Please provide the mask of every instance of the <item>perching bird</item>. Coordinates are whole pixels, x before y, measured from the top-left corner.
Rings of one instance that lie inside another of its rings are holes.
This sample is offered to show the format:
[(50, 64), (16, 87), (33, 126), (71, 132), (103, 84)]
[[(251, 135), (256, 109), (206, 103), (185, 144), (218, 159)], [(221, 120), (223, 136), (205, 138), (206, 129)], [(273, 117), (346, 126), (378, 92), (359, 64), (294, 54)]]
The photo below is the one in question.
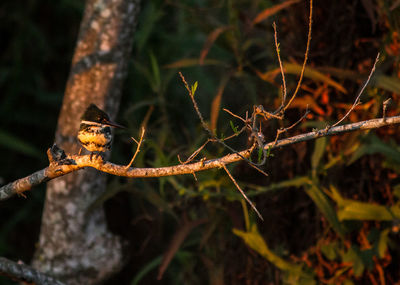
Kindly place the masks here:
[(109, 117), (104, 111), (100, 109), (94, 104), (90, 104), (84, 113), (81, 119), (80, 129), (78, 133), (78, 139), (84, 148), (91, 152), (91, 158), (94, 152), (98, 155), (102, 155), (105, 151), (111, 149), (112, 136), (111, 127), (118, 128), (126, 128), (122, 126), (110, 121)]

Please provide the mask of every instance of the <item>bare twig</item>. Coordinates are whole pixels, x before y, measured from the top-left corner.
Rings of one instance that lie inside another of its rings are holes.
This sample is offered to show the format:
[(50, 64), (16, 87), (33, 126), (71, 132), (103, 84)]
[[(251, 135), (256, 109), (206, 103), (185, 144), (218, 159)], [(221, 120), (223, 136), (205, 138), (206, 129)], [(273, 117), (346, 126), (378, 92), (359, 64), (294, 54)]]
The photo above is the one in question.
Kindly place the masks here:
[(238, 184), (224, 163), (222, 163), (222, 166), (236, 187), (242, 195), (244, 198), (250, 205), (262, 221), (264, 221), (263, 217), (262, 216), (259, 212), (255, 206), (251, 201), (246, 195), (239, 185)]
[(139, 142), (133, 137), (131, 137), (132, 140), (138, 145), (139, 145)]
[(191, 154), (187, 160), (183, 162), (181, 161), (179, 156), (178, 154), (178, 158), (181, 164), (186, 164), (192, 161), (200, 152), (211, 140), (212, 139), (208, 139), (206, 142), (195, 151)]
[(226, 140), (228, 140), (241, 134), (246, 128), (246, 126), (245, 125), (242, 129), (229, 136), (222, 139), (214, 138), (210, 138), (204, 143), (187, 158), (186, 161), (181, 161), (179, 154), (178, 156), (178, 160), (179, 160), (181, 164), (186, 164), (192, 161), (209, 142), (218, 142), (222, 143)]
[(285, 112), (285, 111), (290, 105), (293, 101), (297, 94), (300, 88), (301, 84), (304, 74), (306, 65), (308, 58), (312, 29), (312, 20), (313, 4), (313, 0), (310, 0), (309, 20), (309, 28), (308, 33), (307, 42), (304, 60), (301, 71), (299, 80), (295, 90), (291, 98), (287, 104), (286, 105), (286, 106), (281, 109), (281, 112)]
[[(250, 166), (265, 176), (270, 176), (267, 173), (258, 167), (257, 164), (253, 163), (249, 163)], [(258, 164), (259, 166), (260, 164), (260, 166), (264, 164), (266, 159), (268, 156), (266, 154), (268, 151), (264, 149), (263, 148), (264, 157), (262, 162)]]
[(278, 59), (279, 64), (282, 78), (283, 89), (282, 94), (282, 102), (280, 107), (278, 110), (279, 112), (279, 109), (283, 108), (284, 105), (286, 100), (287, 93), (285, 76), (283, 66), (280, 55), (280, 46), (277, 39), (277, 30), (275, 22), (273, 22), (274, 34), (275, 45)]
[(302, 117), (296, 122), (290, 126), (286, 128), (282, 128), (277, 130), (276, 138), (275, 139), (274, 143), (276, 143), (279, 137), (282, 133), (286, 132), (294, 127), (300, 123), (310, 112), (308, 109), (308, 104), (307, 107), (306, 111)]
[(142, 129), (140, 139), (138, 143), (132, 136), (131, 139), (133, 140), (137, 143), (137, 147), (135, 152), (131, 160), (127, 166), (126, 167), (125, 166), (126, 170), (130, 168), (135, 159), (137, 155), (140, 151), (141, 144), (142, 144), (145, 132), (145, 128), (143, 126)]
[(194, 99), (194, 95), (189, 87), (189, 86), (181, 72), (179, 72), (179, 74), (186, 88), (187, 89), (191, 99), (194, 107), (197, 114), (200, 119), (202, 125), (205, 130), (209, 133), (210, 137), (215, 138), (215, 136), (209, 128), (205, 121), (204, 120), (202, 115), (198, 107), (196, 100)]
[[(238, 155), (244, 160), (250, 164), (261, 173), (265, 174), (265, 172), (260, 169), (257, 164), (254, 163), (249, 160), (245, 157), (244, 157), (237, 151), (225, 143), (224, 141), (228, 139), (236, 136), (243, 132), (246, 127), (244, 128), (239, 132), (232, 135), (227, 138), (223, 139), (219, 139), (208, 127), (204, 120), (202, 115), (198, 107), (197, 103), (191, 90), (182, 73), (180, 71), (179, 74), (190, 96), (195, 109), (204, 129), (209, 133), (210, 137), (209, 141), (215, 141), (219, 143), (234, 153)], [(256, 134), (256, 138), (258, 137), (256, 132), (253, 131), (256, 128), (252, 127), (254, 128), (250, 128), (252, 132)], [(254, 119), (253, 125), (255, 124), (255, 120)]]
[(223, 111), (227, 112), (229, 114), (234, 117), (239, 119), (243, 121), (245, 124), (248, 123), (247, 119), (243, 119), (243, 118), (235, 114), (229, 110), (225, 108), (223, 108)]
[(354, 109), (354, 108), (360, 104), (360, 98), (364, 90), (368, 84), (375, 70), (377, 62), (378, 62), (380, 53), (378, 53), (372, 68), (368, 77), (361, 89), (352, 106), (348, 111), (342, 118), (329, 128), (334, 127), (338, 125), (349, 116), (349, 115)]
[(272, 113), (265, 110), (263, 106), (261, 105), (257, 105), (259, 106), (254, 106), (253, 111), (254, 116), (259, 115), (261, 116), (267, 121), (272, 118), (280, 120), (283, 119), (283, 116), (277, 112)]

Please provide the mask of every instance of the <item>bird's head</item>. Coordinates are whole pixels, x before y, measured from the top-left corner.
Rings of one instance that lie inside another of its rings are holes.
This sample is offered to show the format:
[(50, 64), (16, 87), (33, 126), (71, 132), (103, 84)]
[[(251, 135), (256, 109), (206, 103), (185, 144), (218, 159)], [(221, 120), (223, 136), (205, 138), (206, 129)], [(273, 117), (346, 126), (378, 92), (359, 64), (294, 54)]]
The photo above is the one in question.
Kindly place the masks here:
[(110, 120), (108, 115), (94, 104), (90, 104), (83, 114), (81, 119), (81, 123), (89, 124), (93, 124), (105, 125), (117, 128), (126, 128), (122, 126), (111, 121)]

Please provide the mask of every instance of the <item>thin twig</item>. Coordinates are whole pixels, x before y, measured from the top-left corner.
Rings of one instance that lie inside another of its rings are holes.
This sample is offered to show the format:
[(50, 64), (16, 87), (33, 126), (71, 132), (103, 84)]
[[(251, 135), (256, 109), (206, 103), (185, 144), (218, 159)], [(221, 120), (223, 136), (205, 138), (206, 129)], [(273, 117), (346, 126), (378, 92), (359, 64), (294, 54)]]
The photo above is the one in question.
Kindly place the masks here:
[(279, 46), (280, 46), (277, 39), (277, 30), (275, 22), (273, 22), (274, 34), (275, 45), (278, 59), (279, 64), (282, 78), (283, 89), (282, 94), (282, 102), (280, 108), (277, 110), (282, 109), (286, 100), (287, 93), (285, 76), (283, 66), (280, 55), (280, 50)]
[(224, 169), (236, 187), (245, 199), (250, 205), (262, 221), (264, 221), (263, 217), (262, 216), (259, 212), (255, 206), (251, 201), (246, 195), (229, 171), (225, 164), (223, 163), (221, 164)]
[(360, 98), (364, 90), (368, 84), (375, 70), (377, 62), (379, 61), (379, 58), (380, 54), (378, 53), (372, 68), (368, 77), (359, 93), (354, 102), (352, 106), (348, 111), (342, 118), (329, 128), (334, 127), (338, 125), (349, 116), (349, 115), (354, 109), (354, 108), (360, 104)]
[(222, 138), (224, 139), (218, 139), (223, 142), (228, 140), (234, 137), (236, 137), (240, 135), (241, 133), (247, 129), (247, 126), (243, 126), (242, 129), (241, 129), (238, 131), (236, 131), (231, 135), (227, 137)]
[(242, 129), (236, 132), (229, 136), (222, 139), (212, 138), (207, 139), (207, 141), (189, 156), (186, 160), (185, 162), (181, 161), (179, 154), (178, 156), (178, 160), (179, 160), (181, 164), (186, 164), (192, 161), (200, 152), (209, 142), (216, 142), (223, 143), (223, 142), (239, 135), (246, 129), (246, 127), (245, 125)]
[(215, 138), (215, 136), (208, 126), (204, 120), (202, 115), (198, 107), (197, 103), (191, 90), (182, 73), (180, 71), (179, 74), (185, 86), (188, 91), (194, 107), (197, 114), (200, 120), (203, 127), (209, 134), (212, 138)]
[(302, 117), (296, 122), (290, 126), (286, 128), (280, 129), (277, 130), (277, 133), (274, 143), (276, 143), (278, 139), (281, 134), (288, 131), (300, 123), (310, 112), (308, 109), (308, 104), (307, 107), (306, 111)]
[(282, 114), (279, 114), (277, 115), (278, 112), (271, 113), (271, 112), (266, 111), (262, 105), (257, 105), (259, 106), (254, 106), (253, 111), (254, 115), (261, 115), (267, 122), (270, 118), (279, 119), (277, 120), (282, 120), (283, 118)]
[(139, 145), (139, 142), (133, 137), (129, 137), (138, 145)]
[(139, 142), (137, 142), (132, 136), (132, 138), (137, 144), (137, 148), (129, 164), (125, 167), (127, 171), (130, 168), (135, 159), (137, 155), (140, 151), (141, 144), (142, 144), (145, 132), (145, 128), (143, 127), (142, 126), (142, 130)]
[(304, 74), (306, 65), (308, 58), (310, 44), (312, 31), (312, 24), (313, 4), (313, 0), (310, 0), (309, 22), (309, 28), (308, 33), (307, 42), (304, 60), (299, 80), (295, 90), (291, 98), (284, 108), (282, 108), (281, 112), (285, 112), (285, 111), (290, 105), (293, 101), (297, 94), (300, 88), (301, 84)]
[(224, 111), (231, 115), (232, 116), (241, 120), (245, 123), (248, 123), (247, 120), (246, 120), (239, 116), (235, 114), (229, 110), (225, 108), (223, 108), (223, 112)]
[(178, 158), (181, 163), (182, 164), (186, 164), (192, 161), (200, 152), (211, 140), (209, 138), (206, 142), (195, 151), (191, 154), (187, 160), (183, 162), (181, 161), (179, 156), (178, 154)]
[[(253, 163), (249, 163), (250, 166), (265, 176), (269, 176), (266, 172), (261, 169), (256, 165)], [(267, 158), (267, 155), (264, 155), (265, 158)], [(260, 166), (264, 164), (264, 163), (261, 164), (260, 162)], [(263, 152), (265, 151), (263, 148)]]
[[(180, 71), (179, 74), (185, 86), (185, 87), (188, 91), (192, 101), (193, 105), (198, 116), (201, 122), (204, 129), (209, 133), (210, 137), (210, 141), (215, 141), (219, 143), (231, 151), (240, 156), (244, 160), (250, 164), (259, 171), (264, 174), (265, 172), (258, 168), (258, 165), (252, 162), (245, 157), (241, 156), (241, 154), (237, 151), (228, 145), (224, 142), (224, 139), (220, 139), (210, 130), (205, 122), (201, 113), (198, 107), (197, 103), (191, 90), (182, 73)], [(236, 134), (229, 137), (230, 138), (231, 138), (238, 135), (239, 134)], [(245, 129), (243, 129), (239, 132), (241, 132)]]

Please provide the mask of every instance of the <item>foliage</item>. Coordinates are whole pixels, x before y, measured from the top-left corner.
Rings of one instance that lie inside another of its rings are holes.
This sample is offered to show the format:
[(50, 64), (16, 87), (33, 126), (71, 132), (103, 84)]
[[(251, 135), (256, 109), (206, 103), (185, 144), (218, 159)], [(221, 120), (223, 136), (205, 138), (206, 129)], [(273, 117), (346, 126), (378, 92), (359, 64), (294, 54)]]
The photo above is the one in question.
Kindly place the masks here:
[[(248, 208), (232, 182), (223, 170), (213, 170), (191, 176), (128, 180), (109, 176), (109, 191), (93, 207), (105, 205), (111, 229), (130, 241), (133, 258), (122, 273), (110, 280), (110, 284), (155, 284), (155, 269), (163, 264), (162, 253), (169, 254), (173, 244), (177, 249), (162, 278), (166, 284), (223, 284), (263, 283), (318, 284), (322, 283), (353, 284), (395, 282), (400, 279), (397, 264), (400, 253), (395, 245), (398, 240), (400, 155), (396, 128), (386, 128), (373, 133), (352, 133), (339, 137), (322, 138), (314, 142), (299, 144), (281, 151), (269, 151), (267, 162), (263, 169), (270, 175), (266, 178), (243, 162), (228, 168), (267, 220), (262, 224)], [(160, 167), (179, 163), (177, 155), (184, 161), (207, 140), (207, 134), (202, 128), (177, 71), (183, 73), (210, 128), (220, 137), (227, 137), (241, 129), (243, 122), (220, 110), (225, 108), (243, 117), (256, 104), (273, 111), (280, 105), (281, 79), (273, 39), (272, 21), (277, 23), (280, 53), (286, 73), (288, 90), (294, 89), (304, 54), (307, 31), (307, 4), (303, 1), (153, 1), (144, 1), (140, 18), (118, 121), (129, 127), (129, 134), (118, 132), (113, 148), (112, 161), (127, 164), (134, 148), (128, 136), (137, 136), (142, 122), (147, 115), (147, 135), (144, 147), (135, 162), (136, 167)], [(382, 53), (382, 60), (369, 87), (348, 120), (358, 121), (382, 115), (382, 101), (393, 98), (386, 115), (399, 114), (399, 33), (398, 8), (390, 10), (391, 1), (341, 1), (314, 4), (314, 20), (309, 63), (299, 95), (287, 111), (284, 121), (269, 121), (262, 126), (267, 140), (274, 140), (277, 128), (286, 127), (297, 121), (308, 107), (311, 111), (304, 123), (288, 132), (288, 136), (316, 128), (322, 128), (339, 120), (350, 107), (378, 52)], [(0, 30), (6, 41), (1, 47), (0, 82), (2, 89), (0, 120), (0, 147), (3, 163), (1, 174), (3, 181), (12, 181), (47, 165), (45, 151), (51, 144), (82, 11), (81, 1), (33, 1), (23, 9), (10, 1), (1, 2), (0, 10), (9, 11)], [(33, 190), (27, 199), (16, 198), (3, 205), (1, 213), (8, 220), (1, 223), (0, 254), (29, 262), (34, 248), (35, 236), (24, 234), (28, 229), (38, 233), (44, 188)], [(223, 146), (209, 143), (196, 159), (218, 157), (229, 152)], [(227, 142), (231, 147), (241, 150), (249, 143), (245, 134)], [(176, 239), (186, 221), (197, 221), (203, 219), (207, 221), (190, 228), (186, 236)], [(252, 161), (260, 161), (262, 153), (255, 153)], [(16, 244), (30, 245), (19, 248)]]

